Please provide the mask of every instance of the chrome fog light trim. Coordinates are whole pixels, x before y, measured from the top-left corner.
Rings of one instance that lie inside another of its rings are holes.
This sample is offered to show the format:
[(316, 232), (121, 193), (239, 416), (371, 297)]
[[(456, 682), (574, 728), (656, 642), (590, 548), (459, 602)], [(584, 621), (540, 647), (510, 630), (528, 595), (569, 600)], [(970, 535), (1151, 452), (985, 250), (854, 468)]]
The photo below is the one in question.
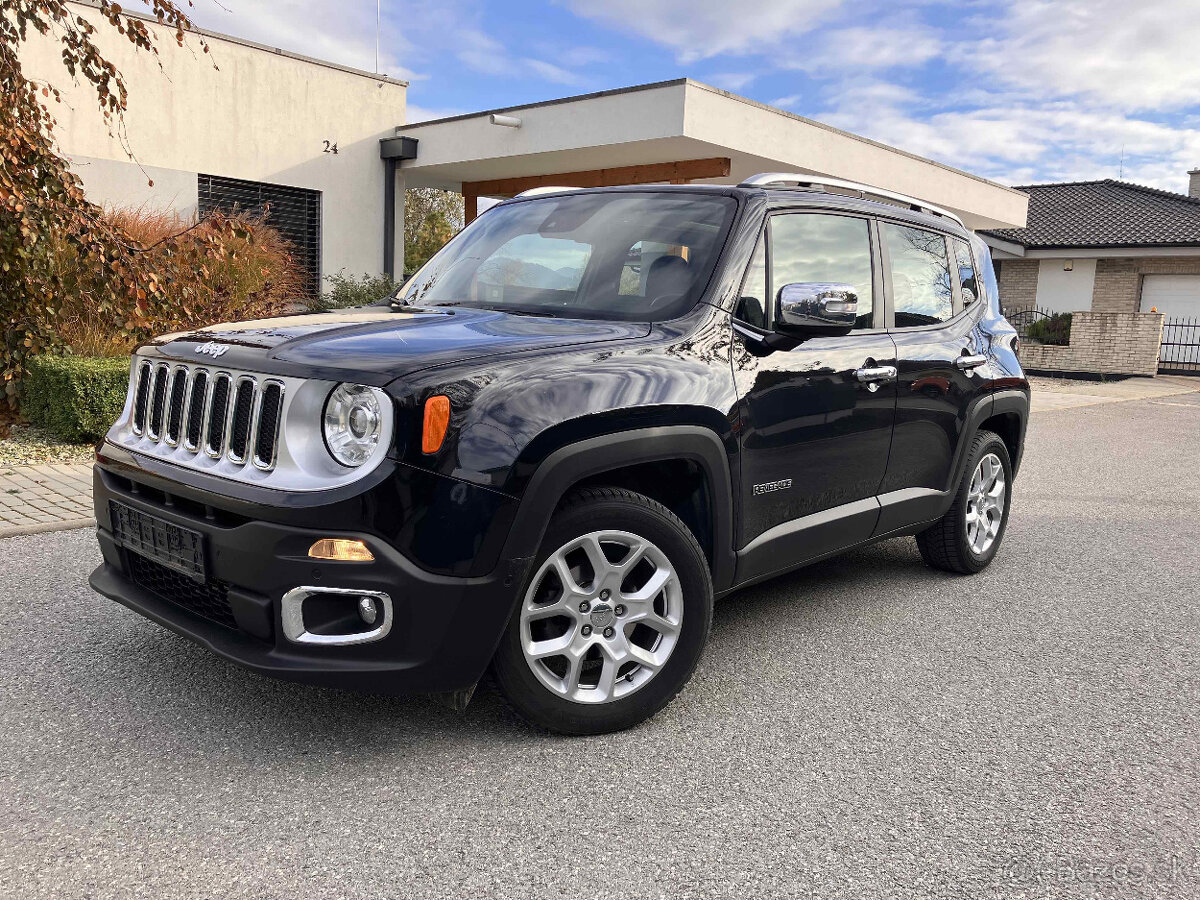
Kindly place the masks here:
[[(393, 608), (390, 596), (386, 592), (318, 586), (301, 586), (289, 590), (282, 598), (281, 618), (285, 636), (294, 643), (328, 646), (338, 646), (362, 644), (380, 640), (390, 632), (393, 619)], [(314, 595), (332, 595), (345, 597), (347, 604), (357, 610), (361, 601), (367, 599), (378, 602), (382, 612), (382, 618), (376, 616), (376, 626), (368, 631), (331, 635), (315, 634), (308, 631), (304, 621), (303, 607), (305, 600)]]

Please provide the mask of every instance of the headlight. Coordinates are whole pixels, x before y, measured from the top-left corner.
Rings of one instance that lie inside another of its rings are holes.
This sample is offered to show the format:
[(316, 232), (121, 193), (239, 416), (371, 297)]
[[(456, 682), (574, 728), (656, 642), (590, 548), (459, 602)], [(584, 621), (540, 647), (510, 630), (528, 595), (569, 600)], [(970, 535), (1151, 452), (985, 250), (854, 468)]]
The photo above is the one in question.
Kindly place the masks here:
[(323, 429), (325, 441), (330, 453), (336, 461), (347, 467), (358, 467), (371, 457), (380, 441), (383, 417), (379, 401), (373, 391), (366, 386), (351, 384), (340, 384), (329, 396), (325, 404)]

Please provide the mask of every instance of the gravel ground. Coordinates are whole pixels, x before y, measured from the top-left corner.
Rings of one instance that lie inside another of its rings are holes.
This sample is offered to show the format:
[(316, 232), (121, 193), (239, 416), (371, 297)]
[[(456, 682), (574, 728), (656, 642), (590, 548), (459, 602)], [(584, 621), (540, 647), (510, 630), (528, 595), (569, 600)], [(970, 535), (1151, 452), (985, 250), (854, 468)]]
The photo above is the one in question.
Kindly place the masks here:
[(90, 463), (94, 458), (94, 444), (73, 444), (63, 443), (40, 429), (26, 425), (12, 425), (9, 436), (0, 441), (0, 469), (26, 465), (84, 463)]
[(530, 731), (486, 688), (462, 716), (420, 699), (401, 701), (277, 683), (243, 672), (89, 592), (83, 580), (98, 558), (88, 532), (3, 541), (0, 662), (0, 894), (6, 897), (846, 897), (1200, 897), (1200, 627), (1200, 479), (1195, 471), (1200, 395), (1071, 409), (1035, 416), (1007, 540), (994, 566), (971, 579), (926, 570), (910, 540), (894, 540), (744, 592), (718, 606), (710, 648), (685, 694), (651, 722), (629, 733), (593, 739), (561, 739)]

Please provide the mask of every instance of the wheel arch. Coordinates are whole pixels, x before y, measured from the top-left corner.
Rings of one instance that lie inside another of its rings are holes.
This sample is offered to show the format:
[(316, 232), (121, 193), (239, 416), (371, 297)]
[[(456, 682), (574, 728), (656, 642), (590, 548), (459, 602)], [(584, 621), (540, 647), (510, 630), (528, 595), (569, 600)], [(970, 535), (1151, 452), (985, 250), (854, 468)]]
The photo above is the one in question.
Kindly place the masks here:
[[(653, 485), (652, 474), (689, 470), (703, 480), (705, 512), (709, 518), (707, 540), (714, 588), (719, 592), (732, 583), (735, 557), (733, 549), (734, 519), (733, 489), (727, 445), (713, 428), (693, 423), (644, 427), (587, 437), (565, 444), (544, 456), (528, 478), (516, 516), (516, 522), (505, 548), (505, 559), (530, 561), (538, 550), (551, 517), (564, 498), (577, 488), (605, 484), (636, 489)], [(697, 514), (693, 510), (690, 524), (687, 516), (680, 516), (692, 528)], [(661, 490), (647, 493), (661, 502)], [(696, 535), (703, 547), (706, 540)]]

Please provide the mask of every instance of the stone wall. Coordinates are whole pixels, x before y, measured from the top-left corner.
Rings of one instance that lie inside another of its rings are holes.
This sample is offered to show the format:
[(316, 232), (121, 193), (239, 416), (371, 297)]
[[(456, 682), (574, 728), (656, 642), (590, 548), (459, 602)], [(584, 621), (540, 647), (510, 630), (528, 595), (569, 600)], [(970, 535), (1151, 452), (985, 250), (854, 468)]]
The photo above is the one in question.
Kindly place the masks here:
[(1101, 374), (1144, 375), (1153, 377), (1157, 372), (1164, 317), (1158, 313), (1090, 311), (1073, 313), (1070, 344), (1066, 346), (1041, 345), (1028, 340), (1021, 343), (1020, 360), (1025, 370)]

